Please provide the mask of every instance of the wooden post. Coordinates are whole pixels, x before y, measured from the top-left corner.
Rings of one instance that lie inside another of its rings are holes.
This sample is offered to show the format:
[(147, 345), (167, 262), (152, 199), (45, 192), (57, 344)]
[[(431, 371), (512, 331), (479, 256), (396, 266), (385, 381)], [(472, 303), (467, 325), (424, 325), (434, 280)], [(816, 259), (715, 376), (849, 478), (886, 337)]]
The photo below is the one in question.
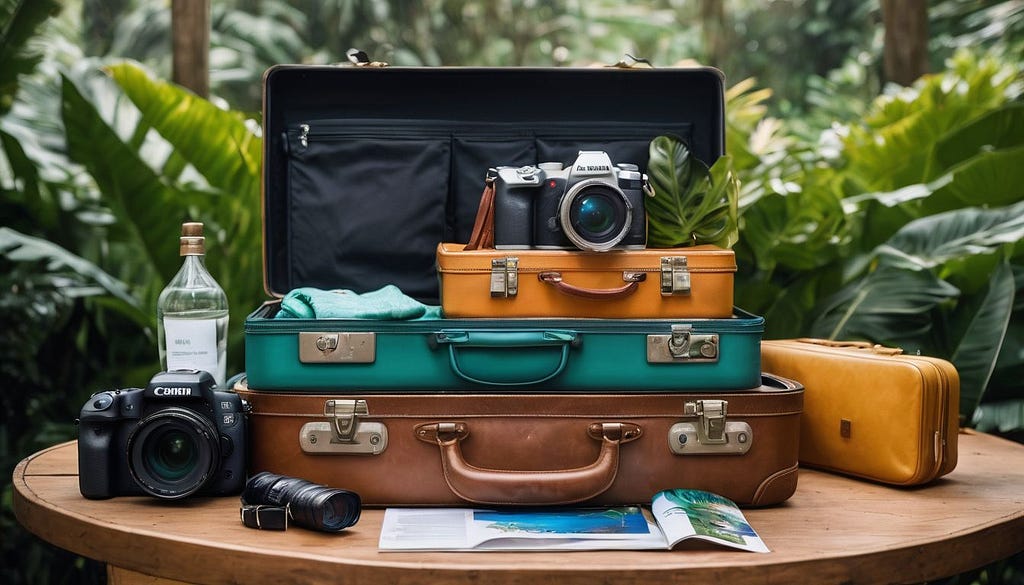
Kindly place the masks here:
[(927, 0), (881, 0), (881, 4), (884, 26), (884, 48), (883, 67), (886, 80), (908, 86), (922, 75), (928, 72), (928, 27)]
[(730, 41), (729, 36), (729, 28), (726, 21), (725, 8), (725, 2), (721, 0), (700, 0), (699, 5), (699, 12), (707, 64), (717, 67), (724, 67)]
[(172, 47), (173, 55), (172, 78), (174, 82), (205, 98), (209, 96), (209, 55), (210, 33), (210, 0), (172, 0)]

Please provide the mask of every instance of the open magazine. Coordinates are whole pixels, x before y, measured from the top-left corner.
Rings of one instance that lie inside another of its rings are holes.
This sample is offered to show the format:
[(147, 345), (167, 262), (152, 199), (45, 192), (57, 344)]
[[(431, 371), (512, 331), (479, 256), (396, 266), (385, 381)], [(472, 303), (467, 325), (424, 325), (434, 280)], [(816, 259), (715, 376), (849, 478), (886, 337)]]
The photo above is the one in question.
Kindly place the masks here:
[(406, 551), (415, 550), (448, 551), (649, 549), (671, 549), (683, 540), (694, 538), (753, 552), (768, 552), (768, 549), (732, 501), (707, 491), (676, 489), (659, 492), (653, 499), (649, 511), (639, 506), (600, 508), (456, 509), (387, 508), (378, 545), (381, 551)]

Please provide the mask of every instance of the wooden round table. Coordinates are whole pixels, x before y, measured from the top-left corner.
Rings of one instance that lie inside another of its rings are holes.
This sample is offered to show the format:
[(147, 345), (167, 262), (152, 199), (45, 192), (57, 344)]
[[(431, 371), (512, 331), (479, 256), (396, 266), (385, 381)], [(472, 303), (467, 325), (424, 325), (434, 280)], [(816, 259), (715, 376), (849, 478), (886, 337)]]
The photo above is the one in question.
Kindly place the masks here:
[(187, 581), (201, 583), (394, 583), (583, 584), (720, 583), (724, 584), (920, 582), (960, 573), (1024, 550), (1024, 446), (980, 433), (961, 433), (958, 469), (931, 486), (912, 489), (893, 488), (811, 470), (801, 470), (797, 492), (787, 503), (771, 508), (745, 510), (748, 519), (773, 552), (756, 554), (703, 545), (668, 551), (415, 553), (377, 552), (383, 510), (365, 510), (357, 526), (333, 536), (296, 528), (276, 532), (247, 529), (239, 522), (238, 498), (197, 498), (171, 503), (145, 497), (125, 497), (102, 501), (85, 500), (78, 491), (76, 443), (61, 444), (23, 459), (14, 472), (14, 510), (19, 521), (32, 532), (55, 545), (108, 564), (110, 583)]

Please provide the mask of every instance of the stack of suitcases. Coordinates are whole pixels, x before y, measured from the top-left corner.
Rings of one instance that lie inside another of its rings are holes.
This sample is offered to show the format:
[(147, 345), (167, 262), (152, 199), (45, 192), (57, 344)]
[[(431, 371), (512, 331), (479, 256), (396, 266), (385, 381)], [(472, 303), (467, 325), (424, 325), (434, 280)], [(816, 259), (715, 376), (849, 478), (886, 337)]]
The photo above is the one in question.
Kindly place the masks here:
[[(646, 169), (650, 141), (660, 135), (678, 136), (709, 166), (724, 152), (723, 77), (714, 69), (543, 69), (303, 67), (274, 67), (264, 78), (264, 248), (266, 289), (277, 298), (299, 287), (367, 293), (391, 284), (424, 305), (440, 305), (445, 317), (398, 320), (341, 318), (277, 318), (281, 302), (272, 300), (252, 313), (245, 322), (247, 378), (235, 387), (250, 404), (250, 471), (272, 471), (358, 492), (366, 505), (502, 505), (631, 504), (647, 502), (662, 489), (687, 488), (709, 490), (743, 505), (768, 505), (787, 500), (796, 490), (803, 388), (798, 382), (761, 372), (763, 319), (733, 307), (733, 251), (712, 246), (591, 251), (509, 245), (496, 233), (497, 248), (463, 249), (472, 234), (486, 174), (491, 167), (518, 168), (548, 162), (573, 163), (582, 152), (605, 153), (627, 178)], [(542, 175), (536, 191), (557, 185)], [(527, 170), (508, 180), (534, 180)]]

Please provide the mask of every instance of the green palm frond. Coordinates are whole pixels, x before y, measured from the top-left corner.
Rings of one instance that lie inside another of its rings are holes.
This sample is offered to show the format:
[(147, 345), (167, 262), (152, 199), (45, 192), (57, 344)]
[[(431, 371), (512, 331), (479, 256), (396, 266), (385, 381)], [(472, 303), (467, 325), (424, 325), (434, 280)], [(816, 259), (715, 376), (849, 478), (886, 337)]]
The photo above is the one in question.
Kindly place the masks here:
[(41, 24), (60, 10), (60, 4), (55, 0), (0, 0), (0, 114), (5, 113), (10, 107), (17, 90), (17, 81), (19, 76), (32, 71), (41, 58), (40, 52), (32, 49), (29, 42)]

